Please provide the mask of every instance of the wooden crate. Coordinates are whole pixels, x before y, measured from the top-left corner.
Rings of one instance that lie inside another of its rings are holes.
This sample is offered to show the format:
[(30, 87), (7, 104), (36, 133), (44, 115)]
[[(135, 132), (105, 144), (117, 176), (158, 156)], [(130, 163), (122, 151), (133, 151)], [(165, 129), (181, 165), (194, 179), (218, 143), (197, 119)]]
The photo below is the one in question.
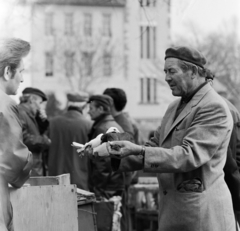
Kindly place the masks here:
[(13, 216), (14, 230), (17, 231), (96, 231), (96, 226), (93, 204), (89, 202), (85, 204), (84, 201), (79, 206), (77, 202), (77, 190), (76, 185), (70, 185), (70, 174), (65, 174), (55, 177), (31, 177), (22, 188), (18, 189), (10, 188), (10, 198), (12, 203), (14, 218)]

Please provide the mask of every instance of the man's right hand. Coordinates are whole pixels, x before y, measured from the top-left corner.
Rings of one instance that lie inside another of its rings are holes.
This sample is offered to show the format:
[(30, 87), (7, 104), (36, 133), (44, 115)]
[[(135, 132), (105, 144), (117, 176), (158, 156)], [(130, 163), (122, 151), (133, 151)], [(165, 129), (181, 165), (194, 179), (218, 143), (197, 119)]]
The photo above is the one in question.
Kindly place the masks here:
[(129, 141), (110, 141), (108, 142), (109, 146), (109, 151), (110, 157), (114, 158), (118, 158), (121, 159), (131, 155), (137, 155), (141, 152), (142, 148), (140, 145), (137, 145)]

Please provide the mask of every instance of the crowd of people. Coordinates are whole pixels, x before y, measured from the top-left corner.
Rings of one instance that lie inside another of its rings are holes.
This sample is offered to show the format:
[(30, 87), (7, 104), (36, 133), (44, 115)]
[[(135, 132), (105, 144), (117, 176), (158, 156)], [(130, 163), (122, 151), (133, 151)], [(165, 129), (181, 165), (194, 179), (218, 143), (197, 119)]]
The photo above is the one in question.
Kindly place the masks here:
[[(8, 183), (15, 187), (21, 187), (30, 176), (56, 176), (61, 174), (70, 173), (71, 184), (76, 184), (78, 188), (94, 192), (97, 200), (103, 200), (118, 196), (122, 197), (122, 208), (121, 231), (129, 230), (126, 201), (128, 188), (137, 170), (156, 173), (159, 183), (159, 218), (158, 222), (159, 230), (168, 231), (178, 230), (191, 231), (195, 230), (208, 231), (228, 231), (238, 230), (240, 206), (240, 115), (238, 111), (229, 101), (218, 94), (213, 88), (214, 75), (206, 66), (206, 59), (200, 52), (192, 48), (184, 47), (171, 47), (166, 50), (164, 70), (166, 75), (165, 79), (177, 100), (170, 104), (163, 118), (160, 126), (152, 133), (148, 142), (144, 145), (140, 145), (136, 136), (136, 128), (130, 117), (124, 112), (128, 97), (122, 88), (108, 88), (101, 94), (88, 97), (78, 94), (67, 94), (68, 105), (64, 114), (48, 119), (45, 110), (48, 98), (42, 90), (31, 87), (24, 88), (18, 106), (8, 95), (16, 95), (19, 85), (23, 80), (22, 73), (24, 69), (23, 59), (30, 51), (30, 44), (24, 40), (11, 38), (0, 40), (0, 92), (1, 96), (0, 117), (1, 134), (0, 139), (0, 230), (7, 231), (14, 231), (12, 219), (13, 215), (9, 194)], [(84, 144), (97, 138), (111, 127), (116, 128), (119, 132), (98, 145), (98, 158), (95, 157), (96, 148), (83, 149), (84, 155), (78, 156), (77, 149), (71, 146), (72, 142)], [(83, 111), (88, 107), (91, 120), (84, 115)]]

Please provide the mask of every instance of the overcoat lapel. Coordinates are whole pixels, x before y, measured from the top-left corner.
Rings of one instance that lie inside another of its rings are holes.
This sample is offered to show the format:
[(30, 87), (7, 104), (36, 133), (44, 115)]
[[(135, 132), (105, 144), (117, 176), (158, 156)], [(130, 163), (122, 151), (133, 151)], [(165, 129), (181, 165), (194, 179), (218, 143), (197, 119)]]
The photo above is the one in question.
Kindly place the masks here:
[(178, 99), (176, 102), (173, 106), (171, 110), (167, 113), (165, 118), (167, 119), (166, 123), (162, 125), (163, 127), (163, 138), (161, 141), (161, 145), (174, 128), (192, 111), (192, 107), (193, 107), (199, 103), (202, 98), (208, 91), (212, 89), (213, 88), (209, 85), (211, 84), (207, 84), (201, 88), (193, 97), (185, 107), (175, 120), (174, 119), (180, 101)]
[(176, 113), (176, 111), (180, 102), (180, 100), (176, 100), (170, 109), (168, 110), (167, 111), (163, 119), (161, 126), (160, 141), (161, 139), (160, 143), (160, 147), (161, 145), (167, 136), (169, 134), (170, 130), (171, 127), (174, 122), (174, 118)]

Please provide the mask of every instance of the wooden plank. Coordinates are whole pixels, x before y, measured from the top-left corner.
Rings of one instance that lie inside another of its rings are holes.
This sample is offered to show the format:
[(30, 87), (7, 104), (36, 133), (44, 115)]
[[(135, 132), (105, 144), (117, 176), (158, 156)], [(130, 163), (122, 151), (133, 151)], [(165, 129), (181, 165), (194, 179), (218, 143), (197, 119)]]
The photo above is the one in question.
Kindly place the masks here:
[(157, 177), (138, 177), (138, 184), (158, 184), (158, 180)]
[(55, 177), (58, 179), (59, 185), (70, 185), (70, 174), (69, 173), (67, 174), (63, 174)]
[(137, 191), (150, 192), (158, 192), (159, 190), (159, 185), (157, 184), (133, 184), (135, 185), (131, 185), (129, 188), (129, 190), (135, 191), (139, 192)]
[(10, 189), (11, 191), (10, 196), (13, 208), (13, 212), (14, 216), (13, 220), (15, 231), (46, 231), (78, 231), (78, 211), (77, 206), (76, 185), (53, 185), (51, 186), (43, 186), (23, 187), (19, 189)]
[(34, 186), (47, 185), (70, 185), (70, 174), (65, 174), (57, 176), (37, 177), (30, 177), (26, 183), (26, 185)]

